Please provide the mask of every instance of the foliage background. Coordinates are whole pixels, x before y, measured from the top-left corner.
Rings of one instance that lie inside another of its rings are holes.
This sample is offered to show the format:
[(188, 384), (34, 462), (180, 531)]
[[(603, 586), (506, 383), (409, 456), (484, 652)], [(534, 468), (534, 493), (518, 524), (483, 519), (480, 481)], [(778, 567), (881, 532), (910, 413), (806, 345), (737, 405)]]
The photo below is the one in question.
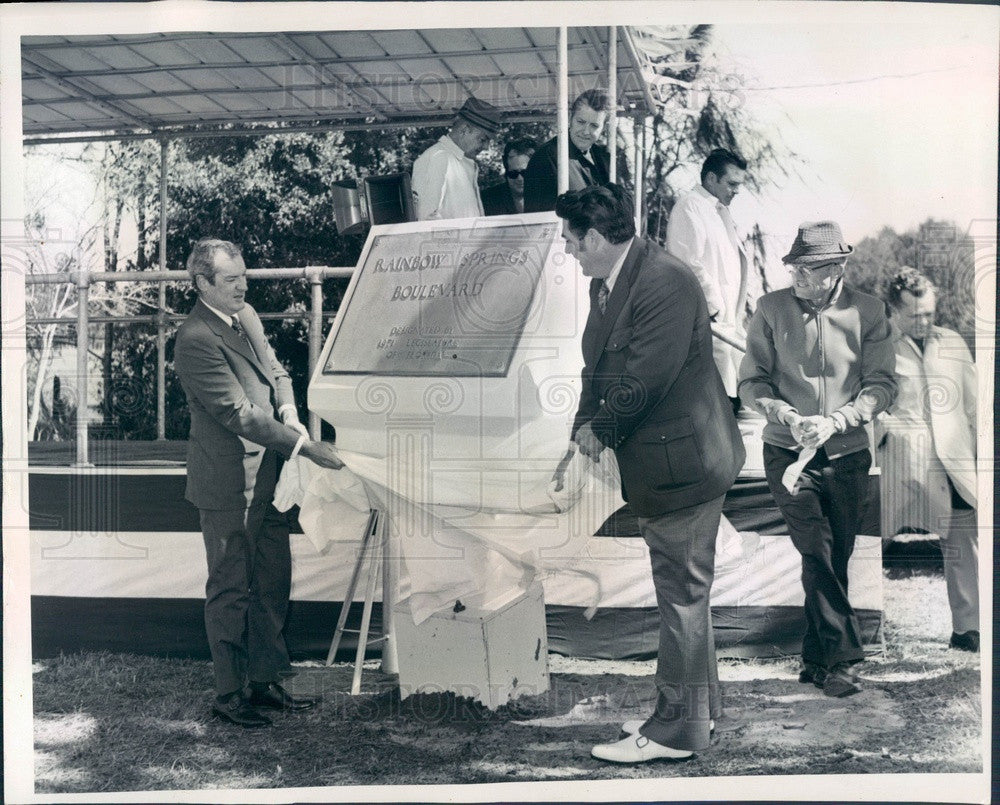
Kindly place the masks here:
[[(409, 172), (416, 157), (445, 132), (446, 128), (410, 128), (351, 132), (279, 133), (250, 137), (178, 139), (169, 143), (166, 268), (182, 269), (192, 243), (202, 236), (220, 237), (241, 244), (248, 267), (354, 266), (363, 247), (364, 235), (339, 235), (334, 224), (332, 186), (339, 179)], [(662, 242), (672, 206), (711, 149), (722, 146), (742, 153), (749, 160), (748, 186), (752, 192), (776, 185), (799, 169), (800, 159), (784, 145), (779, 134), (754, 121), (743, 102), (743, 77), (725, 72), (713, 52), (711, 25), (659, 32), (643, 40), (654, 62), (659, 113), (647, 123), (644, 203), (647, 235)], [(93, 270), (128, 271), (156, 268), (159, 250), (159, 144), (154, 141), (95, 143), (70, 158), (91, 172), (99, 201), (98, 223), (80, 237), (103, 245), (103, 265), (90, 266)], [(879, 295), (887, 276), (904, 264), (926, 270), (939, 288), (939, 321), (971, 340), (974, 328), (973, 254), (971, 241), (947, 221), (928, 220), (917, 229), (898, 234), (888, 227), (856, 244), (847, 279), (863, 290)], [(106, 324), (95, 326), (92, 338), (102, 422), (93, 432), (111, 438), (154, 439), (156, 434), (156, 367), (155, 326)], [(30, 384), (32, 438), (71, 439), (76, 420), (71, 395), (60, 397), (47, 374), (53, 350), (75, 337), (71, 328), (36, 327), (28, 343), (37, 381)], [(290, 372), (303, 420), (305, 416), (308, 346), (305, 321), (288, 319), (264, 322), (276, 351)], [(260, 312), (305, 312), (310, 295), (307, 281), (251, 282), (247, 300)], [(104, 314), (155, 314), (155, 288), (120, 283), (92, 290), (92, 301)], [(502, 144), (513, 137), (530, 137), (540, 144), (555, 133), (547, 123), (509, 124), (479, 157), (481, 188), (501, 181)], [(188, 407), (172, 369), (172, 331), (167, 345), (166, 438), (187, 438)], [(768, 288), (766, 265), (776, 259), (765, 251), (766, 238), (758, 226), (751, 226), (747, 241), (755, 265), (750, 302)], [(633, 193), (635, 165), (625, 166), (635, 135), (633, 120), (625, 118), (619, 124), (620, 175)], [(186, 282), (167, 286), (166, 311), (185, 315), (195, 299)], [(327, 280), (323, 288), (325, 310), (336, 311), (346, 287), (345, 280)], [(41, 234), (46, 227), (44, 194), (40, 194), (30, 218), (28, 227)], [(37, 285), (32, 288), (37, 314), (51, 313), (53, 301)], [(138, 233), (135, 251), (121, 246), (124, 222), (134, 222)], [(63, 298), (59, 315), (72, 313), (72, 298)], [(65, 262), (58, 270), (70, 271), (74, 264)]]

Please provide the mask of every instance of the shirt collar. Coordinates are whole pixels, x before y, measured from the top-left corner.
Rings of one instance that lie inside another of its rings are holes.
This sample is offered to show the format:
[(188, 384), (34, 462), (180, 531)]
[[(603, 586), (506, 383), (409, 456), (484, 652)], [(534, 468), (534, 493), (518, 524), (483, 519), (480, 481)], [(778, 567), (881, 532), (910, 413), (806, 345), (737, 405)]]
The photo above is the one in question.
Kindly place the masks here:
[(629, 241), (628, 246), (623, 252), (613, 267), (611, 272), (605, 280), (607, 286), (610, 293), (613, 289), (625, 261), (631, 248), (633, 241)]
[(699, 184), (694, 187), (694, 193), (699, 196), (708, 203), (712, 204), (713, 207), (722, 204), (719, 200), (705, 189), (703, 185)]
[(228, 325), (232, 326), (233, 316), (224, 313), (209, 304), (202, 299), (201, 300), (202, 304), (211, 311), (221, 318)]
[(448, 151), (458, 158), (474, 161), (469, 158), (448, 134), (445, 134), (440, 137), (438, 142)]

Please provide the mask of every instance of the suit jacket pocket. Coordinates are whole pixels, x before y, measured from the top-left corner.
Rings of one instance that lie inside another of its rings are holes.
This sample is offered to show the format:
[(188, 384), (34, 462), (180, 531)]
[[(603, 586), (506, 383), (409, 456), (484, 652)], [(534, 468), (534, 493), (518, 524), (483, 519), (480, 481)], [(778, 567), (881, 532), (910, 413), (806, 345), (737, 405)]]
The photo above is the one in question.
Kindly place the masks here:
[(618, 328), (612, 331), (605, 346), (605, 351), (610, 352), (618, 352), (626, 348), (629, 344), (632, 338), (633, 328), (630, 326)]
[(704, 465), (690, 416), (685, 416), (642, 427), (634, 436), (639, 463), (647, 474), (649, 486), (656, 491), (668, 491), (701, 483), (705, 477)]

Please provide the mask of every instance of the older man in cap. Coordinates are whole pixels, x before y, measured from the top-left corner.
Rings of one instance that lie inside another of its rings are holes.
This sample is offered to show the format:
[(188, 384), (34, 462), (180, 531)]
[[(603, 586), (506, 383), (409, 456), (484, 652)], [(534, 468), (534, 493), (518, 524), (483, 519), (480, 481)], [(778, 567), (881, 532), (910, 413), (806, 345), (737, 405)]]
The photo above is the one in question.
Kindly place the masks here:
[(844, 242), (838, 224), (828, 221), (801, 225), (790, 253), (783, 258), (793, 274), (792, 287), (763, 295), (748, 328), (748, 349), (739, 369), (739, 391), (743, 402), (768, 418), (763, 434), (765, 471), (768, 485), (786, 521), (793, 543), (802, 556), (802, 579), (805, 595), (806, 632), (803, 640), (801, 682), (816, 684), (827, 696), (842, 697), (857, 693), (861, 687), (852, 666), (864, 658), (858, 621), (849, 600), (847, 568), (853, 549), (872, 460), (865, 425), (892, 403), (896, 395), (894, 342), (883, 302), (843, 284), (847, 257), (854, 249)]
[(478, 166), (474, 158), (500, 130), (501, 120), (499, 111), (489, 103), (470, 97), (459, 110), (449, 131), (417, 158), (413, 166), (411, 189), (413, 194), (417, 219), (422, 220), (480, 217), (484, 214), (478, 184)]

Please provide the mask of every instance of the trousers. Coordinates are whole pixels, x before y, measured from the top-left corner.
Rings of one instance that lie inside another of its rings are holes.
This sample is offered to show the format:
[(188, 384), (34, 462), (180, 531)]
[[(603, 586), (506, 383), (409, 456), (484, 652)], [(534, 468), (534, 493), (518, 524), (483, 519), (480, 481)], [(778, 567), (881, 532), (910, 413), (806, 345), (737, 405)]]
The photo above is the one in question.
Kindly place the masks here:
[(789, 493), (781, 481), (784, 470), (798, 458), (798, 452), (764, 443), (765, 474), (771, 492), (788, 526), (792, 542), (802, 557), (801, 579), (805, 595), (806, 630), (802, 646), (802, 661), (828, 668), (840, 662), (853, 662), (864, 658), (859, 625), (848, 595), (848, 562), (853, 552), (863, 504), (867, 493), (871, 453), (866, 449), (832, 459), (821, 448), (803, 470), (793, 493)]
[(652, 518), (638, 517), (641, 534), (648, 545), (660, 619), (659, 643), (656, 675), (657, 701), (653, 714), (640, 729), (640, 733), (657, 743), (677, 749), (698, 750), (708, 746), (710, 737), (709, 721), (721, 715), (722, 707), (711, 618), (709, 596), (714, 576), (715, 548), (724, 496), (707, 502)]
[[(248, 681), (266, 683), (275, 682), (291, 669), (284, 633), (291, 587), (291, 561), (288, 519), (272, 505), (273, 483), (270, 494), (255, 496), (248, 507), (235, 510), (199, 510), (208, 567), (205, 608), (205, 627), (213, 663), (216, 695), (221, 697), (242, 690)], [(265, 463), (269, 471), (274, 469), (274, 460)]]

